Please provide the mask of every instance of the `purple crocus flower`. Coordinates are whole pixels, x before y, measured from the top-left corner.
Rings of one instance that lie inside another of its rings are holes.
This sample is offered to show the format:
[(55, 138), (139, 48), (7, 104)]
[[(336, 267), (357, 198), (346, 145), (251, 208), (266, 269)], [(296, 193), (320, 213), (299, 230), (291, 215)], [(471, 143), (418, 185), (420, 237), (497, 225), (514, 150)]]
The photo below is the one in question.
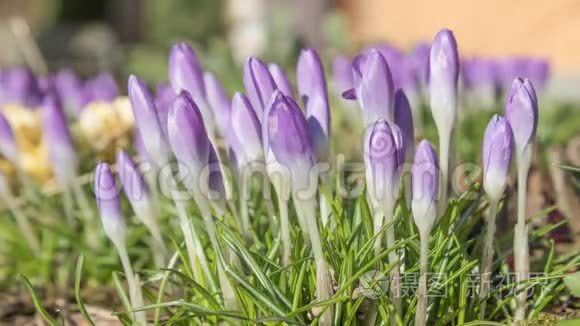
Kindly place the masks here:
[(173, 89), (169, 83), (159, 83), (156, 88), (154, 102), (158, 117), (160, 126), (163, 132), (164, 137), (167, 138), (167, 118), (169, 109), (174, 100), (176, 96)]
[(83, 101), (82, 105), (83, 107), (87, 104), (98, 101), (109, 102), (115, 99), (119, 94), (118, 85), (112, 74), (108, 73), (101, 73), (95, 77), (86, 81), (83, 92)]
[(487, 127), (484, 135), (483, 144), (483, 170), (484, 174), (483, 181), (483, 185), (487, 195), (495, 201), (499, 200), (503, 193), (506, 185), (510, 167), (513, 149), (513, 136), (511, 128), (508, 122), (503, 118), (494, 114)]
[(269, 147), (277, 161), (290, 171), (292, 189), (300, 189), (308, 185), (308, 178), (314, 163), (314, 153), (310, 138), (307, 121), (304, 115), (294, 100), (280, 93), (281, 96), (276, 96), (268, 114), (267, 126)]
[(83, 82), (75, 72), (69, 69), (62, 69), (54, 75), (54, 86), (63, 102), (67, 113), (72, 116), (77, 116), (80, 112), (82, 108), (83, 94)]
[(382, 54), (377, 49), (370, 49), (367, 54), (362, 54), (356, 57), (353, 61), (353, 71), (354, 93), (355, 93), (363, 112), (363, 122), (367, 126), (372, 124), (381, 118), (391, 122), (393, 121), (394, 109), (394, 85), (388, 64)]
[(293, 92), (291, 84), (286, 74), (281, 66), (274, 63), (268, 64), (268, 69), (277, 87), (284, 95), (288, 96), (293, 97)]
[(249, 99), (258, 117), (261, 121), (265, 111), (274, 92), (278, 88), (267, 67), (262, 61), (254, 57), (250, 57), (245, 63), (243, 69), (243, 84)]
[(432, 145), (426, 140), (422, 140), (418, 146), (414, 158), (412, 173), (413, 193), (412, 204), (412, 209), (414, 220), (422, 235), (428, 235), (437, 217), (437, 204), (439, 185), (439, 168), (437, 155)]
[(422, 42), (417, 44), (412, 51), (409, 58), (417, 74), (417, 76), (422, 85), (426, 85), (429, 78), (430, 51), (431, 45), (427, 43)]
[(131, 205), (138, 216), (144, 216), (144, 212), (149, 210), (152, 206), (149, 189), (143, 177), (136, 164), (128, 153), (122, 150), (117, 153), (117, 166), (119, 177), (125, 193)]
[(233, 98), (232, 102), (231, 125), (232, 138), (235, 143), (231, 145), (235, 148), (236, 156), (239, 164), (243, 165), (262, 160), (264, 156), (263, 150), (262, 133), (262, 127), (258, 118), (252, 107), (248, 98), (242, 93), (236, 93)]
[(516, 150), (518, 155), (522, 155), (530, 149), (535, 137), (538, 120), (538, 103), (534, 87), (528, 79), (523, 80), (518, 77), (513, 83), (507, 98), (505, 109), (505, 117), (510, 124), (513, 132)]
[(404, 160), (404, 153), (403, 138), (400, 130), (395, 124), (389, 124), (385, 119), (378, 119), (370, 128), (365, 138), (364, 150), (365, 172), (369, 198), (376, 209), (382, 210), (382, 214), (392, 214), (392, 205), (396, 199), (399, 191), (400, 167)]
[(327, 162), (330, 149), (330, 132), (331, 122), (326, 82), (322, 63), (318, 54), (312, 49), (303, 49), (299, 57), (297, 67), (297, 79), (298, 91), (306, 109), (306, 116), (311, 137), (316, 157), (319, 162)]
[(123, 244), (125, 240), (126, 227), (124, 219), (122, 215), (119, 192), (112, 172), (108, 164), (100, 161), (95, 168), (94, 183), (95, 199), (99, 210), (104, 231), (108, 238), (116, 244)]
[(395, 94), (395, 110), (394, 119), (395, 123), (400, 129), (402, 134), (403, 142), (405, 149), (405, 161), (410, 162), (412, 161), (414, 150), (414, 132), (413, 117), (411, 107), (404, 90), (398, 89)]
[(429, 89), (432, 113), (438, 129), (440, 133), (444, 131), (450, 131), (453, 127), (456, 116), (457, 102), (457, 89), (459, 69), (459, 59), (456, 40), (451, 30), (443, 29), (436, 35), (431, 48), (430, 57), (430, 70)]
[(157, 166), (162, 166), (170, 161), (171, 155), (160, 121), (152, 96), (148, 89), (146, 84), (135, 76), (130, 75), (128, 85), (128, 93), (136, 123), (137, 132), (139, 132), (145, 148), (149, 154), (149, 156)]
[(78, 159), (68, 125), (59, 99), (53, 94), (47, 94), (41, 104), (42, 116), (42, 125), (43, 137), (48, 145), (50, 160), (51, 158), (53, 170), (57, 179), (63, 186), (71, 184), (76, 176), (78, 165)]
[(229, 130), (231, 110), (231, 103), (225, 90), (220, 82), (213, 73), (207, 72), (204, 75), (204, 82), (206, 90), (208, 103), (213, 112), (218, 130), (222, 136), (222, 137), (227, 138), (227, 134)]
[(37, 79), (29, 68), (25, 67), (15, 67), (5, 71), (2, 75), (2, 89), (4, 101), (6, 103), (11, 103), (23, 105), (29, 107), (34, 107), (40, 103), (41, 97), (41, 91)]
[(0, 112), (0, 153), (9, 161), (14, 165), (18, 165), (18, 158), (19, 152), (14, 135), (13, 130), (10, 123), (2, 112)]
[(200, 111), (206, 123), (206, 126), (212, 133), (214, 125), (214, 117), (208, 106), (206, 89), (203, 77), (203, 71), (200, 63), (193, 49), (185, 43), (181, 42), (176, 44), (171, 48), (168, 67), (169, 71), (169, 79), (173, 88), (175, 93), (177, 94), (184, 90), (188, 92)]
[(190, 190), (199, 191), (197, 188), (202, 169), (207, 165), (210, 153), (210, 144), (201, 114), (196, 104), (191, 97), (185, 90), (180, 92), (170, 109), (168, 119), (168, 124), (169, 142), (175, 156), (179, 163), (179, 167), (182, 178), (187, 178), (185, 184)]
[(222, 214), (225, 210), (225, 203), (226, 193), (221, 165), (215, 147), (210, 142), (209, 147), (208, 165), (209, 171), (208, 184), (209, 192), (209, 199), (218, 204), (221, 211), (218, 213)]

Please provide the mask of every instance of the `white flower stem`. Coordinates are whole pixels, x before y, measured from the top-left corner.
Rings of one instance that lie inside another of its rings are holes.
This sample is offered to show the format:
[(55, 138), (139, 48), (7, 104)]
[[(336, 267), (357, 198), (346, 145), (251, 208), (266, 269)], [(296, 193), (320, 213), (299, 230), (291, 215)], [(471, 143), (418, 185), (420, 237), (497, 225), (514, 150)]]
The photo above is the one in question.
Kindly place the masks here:
[(194, 198), (197, 204), (201, 214), (212, 246), (217, 257), (218, 277), (222, 293), (224, 303), (226, 310), (234, 310), (238, 309), (236, 297), (233, 288), (225, 274), (224, 267), (225, 262), (224, 257), (221, 257), (221, 251), (216, 235), (216, 227), (212, 217), (208, 200), (200, 194), (195, 194)]
[(248, 239), (250, 239), (250, 230), (249, 207), (251, 184), (251, 178), (243, 178), (240, 183), (240, 201), (241, 223), (241, 230), (243, 235)]
[(282, 263), (283, 267), (288, 266), (290, 262), (291, 251), (292, 247), (290, 236), (290, 229), (288, 213), (288, 201), (278, 194), (278, 203), (280, 215), (280, 227), (282, 246)]
[(418, 292), (418, 298), (415, 316), (415, 326), (422, 326), (426, 325), (427, 319), (427, 307), (428, 299), (427, 292), (428, 294), (427, 281), (428, 264), (429, 244), (429, 234), (421, 235), (420, 244), (420, 274)]
[(527, 178), (531, 162), (531, 148), (524, 150), (524, 154), (518, 156), (518, 210), (517, 223), (515, 227), (514, 240), (514, 251), (516, 278), (516, 282), (521, 285), (517, 287), (518, 293), (516, 300), (515, 321), (520, 321), (524, 319), (526, 314), (527, 291), (521, 282), (525, 282), (528, 278), (529, 268), (529, 258), (528, 235), (526, 221)]
[[(317, 285), (316, 296), (318, 300), (325, 300), (330, 298), (333, 292), (331, 279), (327, 264), (324, 258), (320, 236), (316, 220), (315, 209), (316, 205), (314, 199), (306, 199), (302, 200), (295, 197), (294, 199), (296, 203), (298, 214), (303, 214), (302, 218), (308, 229), (307, 233), (308, 233), (316, 266)], [(332, 325), (333, 313), (333, 308), (331, 305), (320, 318), (319, 325), (325, 326), (328, 325)]]
[(481, 301), (480, 308), (480, 318), (483, 320), (485, 316), (486, 304), (490, 289), (490, 283), (494, 252), (493, 243), (496, 227), (496, 218), (498, 206), (498, 199), (491, 199), (490, 197), (488, 215), (487, 228), (483, 250), (480, 285), (480, 297)]
[(25, 239), (30, 248), (35, 254), (39, 254), (41, 249), (40, 244), (35, 234), (28, 218), (20, 209), (15, 203), (12, 195), (8, 191), (0, 194), (2, 199), (9, 209), (14, 217), (17, 225)]
[(439, 212), (438, 216), (442, 215), (447, 206), (449, 179), (450, 153), (451, 138), (453, 134), (451, 130), (439, 130), (440, 163), (441, 177), (440, 184), (439, 207)]
[(319, 206), (322, 226), (326, 226), (331, 212), (330, 206), (325, 197), (322, 191), (319, 191)]
[[(129, 292), (129, 296), (131, 301), (132, 308), (135, 309), (144, 306), (144, 302), (141, 294), (140, 285), (136, 276), (133, 271), (124, 241), (119, 241), (122, 239), (118, 239), (113, 242), (116, 248), (124, 270), (125, 275), (127, 280)], [(134, 313), (133, 320), (139, 325), (146, 325), (145, 311), (141, 311)]]

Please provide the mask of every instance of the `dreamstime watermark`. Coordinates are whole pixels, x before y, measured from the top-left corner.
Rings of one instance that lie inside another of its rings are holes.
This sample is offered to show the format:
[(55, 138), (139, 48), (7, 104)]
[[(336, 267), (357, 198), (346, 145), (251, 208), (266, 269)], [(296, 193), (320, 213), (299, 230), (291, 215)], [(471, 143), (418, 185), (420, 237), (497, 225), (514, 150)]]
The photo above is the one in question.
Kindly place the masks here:
[[(398, 283), (400, 288), (389, 291), (390, 278), (381, 271), (371, 270), (364, 273), (359, 279), (358, 287), (355, 289), (354, 296), (363, 296), (369, 299), (376, 300), (390, 295), (390, 293), (396, 293), (403, 297), (412, 297), (417, 296), (420, 273), (401, 273), (399, 282), (393, 282), (394, 285)], [(494, 289), (494, 295), (502, 299), (512, 297), (523, 288), (516, 283), (516, 273), (510, 273), (508, 274), (492, 274), (488, 279), (489, 288)], [(446, 297), (450, 287), (457, 285), (458, 279), (452, 279), (445, 273), (427, 273), (428, 297), (434, 298), (439, 297)], [(543, 287), (548, 285), (548, 281), (546, 277), (546, 273), (528, 273), (528, 280), (523, 287), (527, 289), (528, 297), (532, 297), (535, 290), (544, 289)], [(463, 281), (467, 283), (466, 294), (469, 298), (480, 298), (481, 274), (477, 273), (467, 274), (467, 278)]]
[[(234, 189), (240, 189), (241, 184), (251, 184), (253, 191), (244, 193), (241, 199), (248, 200), (258, 192), (267, 200), (272, 200), (277, 193), (287, 198), (309, 199), (316, 198), (320, 180), (326, 180), (332, 183), (336, 195), (346, 199), (356, 199), (362, 195), (366, 182), (379, 182), (380, 180), (368, 180), (365, 176), (365, 162), (347, 160), (345, 155), (338, 154), (334, 163), (318, 163), (298, 169), (292, 169), (279, 163), (252, 162), (241, 167), (232, 168), (226, 165), (216, 163), (203, 166), (190, 166), (179, 163), (171, 163), (158, 167), (149, 162), (138, 163), (138, 169), (148, 184), (155, 183), (160, 195), (173, 200), (191, 200), (196, 192), (212, 200), (231, 200), (241, 192), (234, 192)], [(452, 169), (450, 181), (451, 194), (476, 197), (478, 192), (471, 192), (473, 183), (481, 179), (482, 171), (481, 167), (472, 163), (461, 163)], [(141, 176), (130, 171), (118, 171), (125, 174), (123, 178), (126, 182), (124, 192), (130, 199), (139, 200), (146, 195)], [(404, 184), (410, 184), (412, 168), (413, 164), (403, 162), (395, 172), (398, 182), (390, 186), (398, 188)], [(400, 192), (381, 189), (377, 193), (373, 193), (374, 198), (383, 198), (387, 196), (396, 196)], [(120, 185), (101, 184), (100, 182), (92, 182), (94, 186), (106, 190), (115, 186), (120, 195)], [(367, 187), (366, 191), (374, 191), (374, 187)], [(123, 169), (121, 165), (116, 169)], [(223, 186), (216, 186), (216, 182)], [(429, 179), (429, 175), (423, 177)]]

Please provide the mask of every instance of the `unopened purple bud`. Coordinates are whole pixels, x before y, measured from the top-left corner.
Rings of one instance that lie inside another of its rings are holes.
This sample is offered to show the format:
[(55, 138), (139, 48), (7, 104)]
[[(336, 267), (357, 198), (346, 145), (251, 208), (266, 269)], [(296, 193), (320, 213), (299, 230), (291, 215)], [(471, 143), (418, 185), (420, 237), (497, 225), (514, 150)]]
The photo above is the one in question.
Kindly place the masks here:
[(430, 50), (431, 46), (427, 43), (418, 43), (414, 48), (410, 55), (410, 59), (419, 80), (423, 85), (426, 85), (428, 80), (430, 59)]
[(290, 82), (286, 74), (281, 66), (274, 63), (268, 64), (268, 69), (276, 85), (277, 89), (279, 89), (284, 95), (292, 97), (294, 96), (292, 87)]
[(122, 243), (125, 239), (126, 227), (124, 219), (122, 215), (119, 192), (112, 171), (107, 163), (99, 162), (96, 167), (94, 178), (94, 187), (96, 203), (99, 210), (104, 231), (108, 238), (114, 242), (118, 242)]
[(72, 116), (75, 116), (79, 114), (82, 108), (83, 95), (83, 82), (75, 72), (69, 69), (63, 69), (54, 75), (54, 86), (59, 95), (62, 100), (67, 112)]
[(193, 49), (186, 43), (181, 42), (174, 45), (171, 49), (169, 57), (169, 62), (168, 66), (169, 70), (169, 79), (173, 88), (175, 93), (177, 94), (184, 90), (190, 93), (192, 98), (196, 103), (202, 100), (205, 102), (206, 92), (201, 65)]
[(0, 153), (10, 162), (15, 165), (19, 164), (18, 163), (18, 155), (19, 153), (12, 127), (11, 127), (10, 123), (2, 112), (0, 112)]
[(309, 131), (312, 138), (312, 142), (317, 160), (325, 163), (328, 159), (330, 148), (330, 113), (326, 83), (322, 62), (314, 49), (303, 49), (298, 60), (297, 71), (298, 90), (306, 109), (306, 116), (308, 123)]
[(68, 125), (60, 102), (56, 96), (49, 94), (45, 96), (42, 105), (42, 125), (43, 137), (48, 145), (49, 155), (52, 162), (52, 166), (58, 181), (63, 185), (69, 185), (76, 176), (78, 165), (78, 159)]
[(412, 190), (413, 194), (412, 201), (412, 209), (414, 220), (419, 230), (422, 235), (429, 234), (437, 216), (437, 204), (439, 184), (439, 167), (437, 155), (431, 144), (427, 141), (423, 139), (418, 146), (414, 158), (412, 173)]
[(510, 124), (513, 132), (517, 152), (520, 156), (533, 142), (535, 137), (538, 120), (538, 104), (536, 94), (534, 88), (528, 79), (523, 80), (518, 78), (513, 83), (508, 95), (505, 107), (505, 117)]
[(226, 193), (224, 183), (223, 174), (221, 169), (221, 165), (215, 147), (210, 142), (209, 147), (208, 165), (209, 171), (208, 183), (209, 189), (209, 198), (215, 202), (220, 203), (223, 207), (223, 201), (226, 197)]
[(157, 85), (155, 95), (155, 99), (154, 101), (160, 126), (163, 132), (164, 137), (167, 139), (167, 118), (170, 107), (174, 100), (176, 96), (170, 84), (168, 83), (162, 83)]
[(207, 96), (208, 103), (212, 110), (213, 111), (217, 127), (221, 135), (225, 138), (230, 124), (231, 107), (231, 103), (225, 90), (220, 82), (213, 73), (206, 72), (204, 75), (204, 80)]
[(260, 121), (262, 121), (262, 117), (268, 105), (272, 95), (277, 88), (276, 84), (267, 67), (262, 61), (254, 57), (250, 57), (245, 63), (243, 69), (243, 84), (249, 99)]
[(169, 162), (171, 155), (170, 150), (167, 145), (167, 143), (153, 99), (145, 83), (132, 75), (129, 78), (128, 89), (129, 97), (136, 123), (137, 130), (142, 138), (144, 146), (150, 157), (156, 165), (161, 166)]
[(304, 186), (311, 169), (314, 164), (314, 155), (307, 124), (305, 117), (296, 103), (293, 99), (281, 94), (274, 99), (268, 116), (267, 125), (269, 146), (276, 160), (281, 164), (289, 169), (292, 176), (294, 186)]
[(92, 102), (99, 101), (109, 102), (115, 99), (119, 95), (118, 86), (116, 81), (113, 76), (109, 73), (101, 73), (92, 79), (88, 80), (85, 85), (85, 94), (88, 98), (85, 104)]
[(2, 90), (5, 103), (13, 103), (33, 107), (39, 104), (41, 97), (41, 92), (37, 79), (29, 68), (25, 67), (15, 67), (5, 71), (2, 75)]
[(168, 127), (169, 141), (174, 154), (180, 165), (180, 172), (183, 177), (191, 178), (188, 182), (189, 185), (197, 185), (198, 179), (202, 170), (207, 164), (209, 158), (210, 144), (201, 114), (196, 104), (186, 91), (182, 91), (177, 97), (170, 109), (168, 119)]
[(136, 164), (128, 153), (122, 150), (117, 153), (117, 166), (119, 178), (123, 187), (123, 189), (126, 195), (134, 209), (137, 213), (136, 207), (139, 206), (139, 202), (146, 202), (150, 200), (150, 195), (148, 187), (143, 177)]
[(459, 67), (459, 58), (456, 41), (452, 32), (444, 28), (435, 36), (430, 54), (430, 65), (429, 88), (431, 108), (435, 122), (440, 133), (444, 130), (451, 132), (455, 124), (457, 105), (457, 94)]
[(400, 89), (395, 92), (395, 123), (400, 129), (402, 134), (403, 142), (405, 149), (405, 161), (410, 162), (412, 161), (414, 150), (414, 130), (413, 117), (411, 107), (408, 99), (403, 90)]
[(243, 93), (236, 93), (233, 98), (232, 103), (232, 112), (231, 129), (233, 138), (235, 142), (232, 146), (234, 146), (238, 161), (243, 165), (261, 160), (263, 159), (262, 127), (259, 120), (248, 99)]
[(399, 189), (400, 167), (404, 160), (404, 152), (403, 141), (400, 129), (393, 124), (389, 124), (385, 119), (378, 119), (370, 128), (365, 138), (364, 150), (365, 170), (366, 181), (369, 197), (374, 205), (378, 207), (387, 208), (385, 205), (394, 203), (398, 195)]
[(511, 162), (513, 149), (513, 136), (511, 128), (508, 122), (502, 117), (495, 115), (490, 121), (485, 132), (483, 142), (483, 170), (484, 174), (483, 183), (484, 188), (489, 197), (495, 200), (499, 200), (505, 190)]
[(394, 85), (389, 67), (382, 54), (377, 49), (372, 49), (366, 54), (357, 56), (353, 62), (353, 78), (356, 96), (363, 111), (363, 121), (366, 126), (370, 125), (382, 118), (392, 123), (394, 116)]

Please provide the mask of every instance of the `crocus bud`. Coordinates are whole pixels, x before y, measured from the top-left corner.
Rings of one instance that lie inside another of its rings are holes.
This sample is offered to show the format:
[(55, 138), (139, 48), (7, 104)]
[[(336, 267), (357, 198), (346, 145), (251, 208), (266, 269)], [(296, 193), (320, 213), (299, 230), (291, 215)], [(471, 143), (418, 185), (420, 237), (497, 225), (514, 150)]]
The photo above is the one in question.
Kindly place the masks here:
[(314, 163), (314, 155), (309, 133), (307, 122), (302, 112), (294, 100), (286, 96), (282, 95), (275, 98), (268, 115), (267, 125), (269, 146), (277, 162), (289, 170), (293, 189), (300, 189), (308, 184), (308, 178)]
[(129, 78), (128, 89), (129, 96), (137, 128), (137, 132), (139, 132), (145, 148), (149, 154), (150, 157), (157, 166), (162, 166), (170, 161), (171, 154), (167, 144), (154, 102), (146, 84), (131, 74)]
[(536, 94), (534, 88), (528, 79), (523, 80), (518, 77), (513, 83), (507, 98), (505, 109), (505, 117), (511, 126), (513, 133), (517, 155), (522, 155), (530, 149), (535, 137), (538, 120), (538, 104)]
[(459, 59), (456, 41), (452, 32), (444, 28), (437, 34), (434, 39), (430, 54), (430, 64), (429, 87), (431, 109), (435, 122), (440, 133), (446, 131), (451, 132), (455, 124), (457, 105), (457, 89), (459, 69)]
[(232, 103), (232, 115), (231, 125), (232, 137), (235, 142), (234, 146), (239, 165), (243, 165), (262, 160), (264, 156), (263, 152), (262, 133), (262, 128), (258, 118), (251, 105), (247, 97), (242, 93), (236, 93), (233, 98)]
[(83, 83), (79, 76), (74, 71), (67, 69), (63, 69), (54, 75), (54, 85), (66, 109), (66, 112), (72, 116), (78, 115), (82, 109)]
[(125, 222), (122, 215), (119, 192), (115, 182), (115, 179), (109, 166), (107, 163), (99, 162), (96, 167), (94, 178), (94, 189), (97, 206), (99, 210), (104, 231), (107, 237), (116, 245), (123, 244), (125, 240), (126, 228)]
[[(398, 196), (400, 173), (399, 168), (404, 160), (404, 153), (403, 140), (400, 129), (395, 124), (389, 124), (385, 119), (379, 119), (372, 125), (365, 138), (364, 149), (365, 172), (368, 196), (375, 209), (383, 209), (390, 210)], [(390, 214), (391, 212), (383, 212)]]
[(6, 159), (16, 166), (18, 163), (18, 154), (19, 154), (12, 127), (11, 127), (10, 123), (2, 112), (0, 112), (0, 152), (4, 157)]
[(330, 137), (330, 113), (326, 83), (324, 72), (321, 60), (315, 50), (311, 49), (303, 49), (298, 60), (297, 69), (297, 80), (298, 90), (306, 109), (306, 116), (308, 123), (309, 131), (312, 138), (312, 142), (317, 160), (321, 162), (327, 162), (330, 149), (329, 141)]
[(204, 80), (207, 96), (208, 103), (212, 110), (215, 118), (216, 125), (221, 135), (225, 138), (229, 128), (231, 109), (231, 103), (225, 90), (220, 82), (213, 73), (206, 72), (204, 75)]
[(243, 69), (243, 84), (249, 99), (260, 121), (262, 121), (262, 117), (270, 99), (277, 87), (266, 65), (258, 59), (254, 57), (250, 57), (245, 63)]
[(494, 114), (487, 127), (484, 135), (483, 144), (483, 186), (488, 196), (494, 200), (499, 200), (505, 189), (510, 167), (513, 149), (513, 136), (511, 128), (508, 122), (503, 118)]
[(137, 166), (131, 157), (127, 152), (122, 150), (117, 153), (117, 164), (118, 174), (124, 191), (137, 217), (143, 223), (149, 227), (151, 226), (151, 219), (154, 218), (155, 210), (149, 189), (142, 175)]
[(439, 184), (439, 168), (437, 155), (431, 144), (427, 141), (423, 139), (418, 146), (414, 158), (412, 173), (413, 193), (412, 204), (412, 209), (414, 220), (422, 236), (429, 234), (436, 219), (437, 215), (437, 204)]
[(268, 69), (276, 85), (277, 89), (279, 89), (284, 95), (288, 96), (293, 97), (293, 92), (291, 84), (286, 74), (281, 66), (274, 63), (268, 64)]
[(170, 84), (166, 83), (158, 84), (156, 88), (154, 102), (160, 126), (163, 132), (164, 137), (167, 139), (167, 119), (169, 108), (173, 102), (176, 95), (173, 90)]
[(196, 191), (202, 169), (207, 165), (210, 151), (210, 144), (201, 114), (196, 104), (186, 91), (182, 91), (176, 98), (170, 109), (168, 119), (168, 126), (169, 142), (175, 156), (179, 163), (179, 168), (182, 178), (187, 178), (185, 184), (188, 189)]
[(4, 72), (2, 76), (2, 90), (5, 103), (11, 103), (23, 105), (31, 107), (38, 105), (41, 97), (41, 91), (37, 79), (29, 68), (25, 67), (14, 67)]
[(209, 147), (209, 152), (208, 161), (209, 175), (208, 179), (209, 199), (218, 204), (218, 206), (221, 210), (221, 214), (225, 209), (225, 203), (226, 193), (222, 170), (221, 169), (221, 165), (215, 147), (210, 142)]
[(43, 137), (48, 145), (50, 159), (51, 159), (53, 170), (58, 181), (63, 185), (70, 185), (73, 180), (76, 176), (78, 165), (78, 159), (68, 125), (63, 112), (60, 102), (56, 96), (50, 94), (44, 97), (42, 104), (42, 125)]
[(413, 117), (411, 107), (407, 97), (403, 90), (400, 89), (395, 92), (395, 112), (394, 116), (395, 124), (400, 128), (402, 136), (405, 149), (405, 161), (409, 162), (413, 161), (412, 160), (414, 149), (414, 132)]
[(201, 65), (193, 49), (185, 43), (181, 42), (174, 45), (170, 52), (168, 69), (169, 71), (169, 79), (176, 95), (183, 90), (189, 92), (191, 97), (198, 107), (209, 129), (213, 129), (214, 121), (213, 113), (209, 109), (207, 102), (207, 95)]
[(393, 122), (394, 116), (394, 93), (395, 93), (393, 81), (389, 67), (383, 55), (377, 49), (370, 49), (368, 53), (357, 56), (353, 61), (353, 80), (355, 89), (355, 93), (363, 112), (363, 121), (366, 126), (370, 125), (382, 118), (389, 122)]
[(118, 86), (116, 81), (113, 76), (109, 73), (101, 73), (92, 79), (88, 80), (85, 84), (84, 89), (84, 97), (85, 95), (84, 104), (92, 102), (100, 101), (109, 102), (115, 99), (119, 95)]

